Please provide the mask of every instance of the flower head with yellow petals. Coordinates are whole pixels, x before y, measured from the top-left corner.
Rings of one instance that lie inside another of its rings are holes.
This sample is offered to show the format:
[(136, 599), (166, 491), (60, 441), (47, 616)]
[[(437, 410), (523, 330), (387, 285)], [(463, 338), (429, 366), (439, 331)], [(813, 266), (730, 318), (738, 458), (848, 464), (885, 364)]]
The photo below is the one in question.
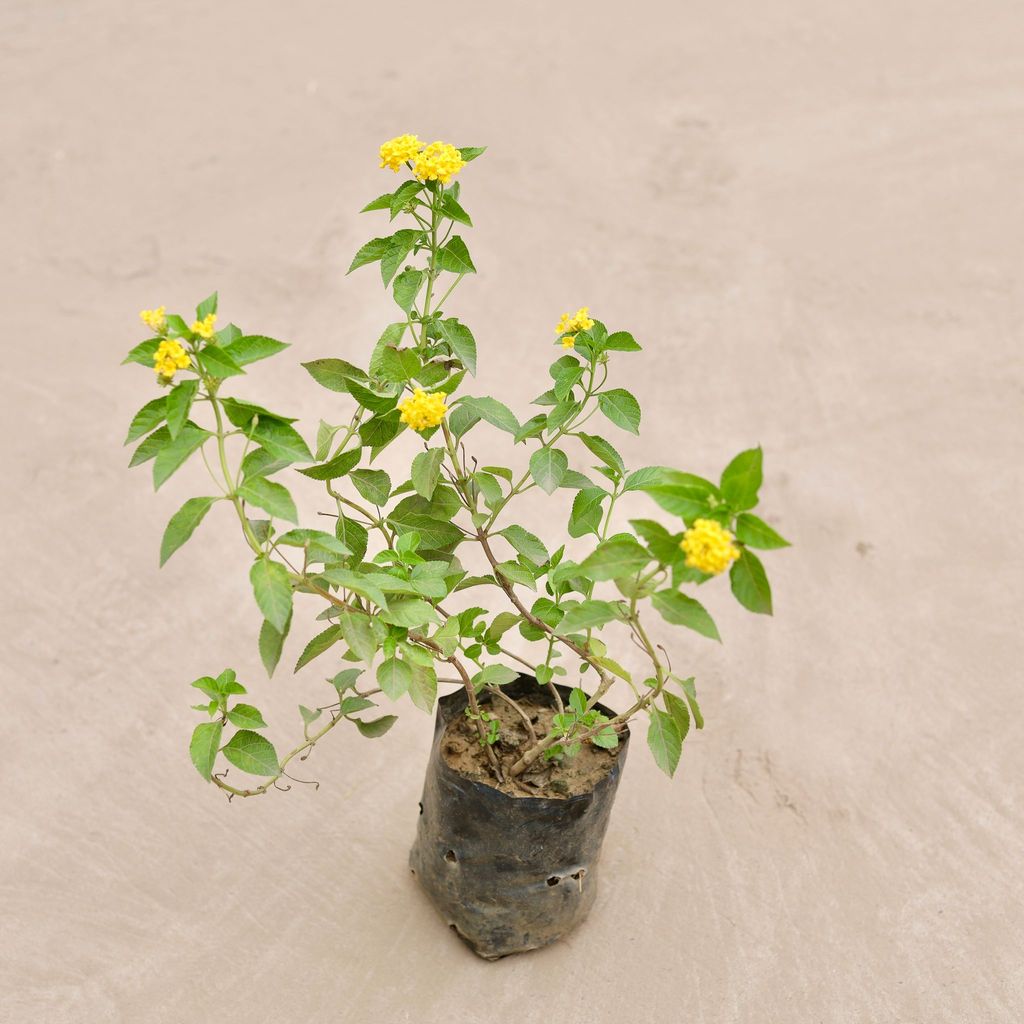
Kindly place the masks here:
[(416, 158), (425, 145), (415, 135), (407, 134), (393, 138), (381, 145), (379, 151), (381, 168), (388, 168), (397, 173), (404, 164)]
[(462, 169), (466, 162), (457, 148), (447, 143), (437, 141), (426, 146), (416, 157), (413, 169), (414, 175), (422, 181), (436, 180), (443, 184), (447, 184), (453, 175)]
[(741, 552), (735, 544), (733, 534), (716, 521), (702, 518), (695, 520), (690, 528), (685, 532), (680, 545), (686, 556), (685, 565), (710, 575), (717, 575), (727, 570), (733, 561), (739, 557)]
[(180, 342), (172, 339), (164, 339), (160, 343), (154, 357), (154, 368), (156, 373), (166, 381), (170, 381), (178, 370), (187, 368), (190, 364), (189, 357)]
[(439, 426), (448, 410), (445, 402), (447, 395), (443, 392), (429, 394), (417, 387), (412, 395), (399, 403), (400, 421), (416, 431), (422, 431)]
[(159, 335), (164, 333), (167, 327), (166, 314), (166, 306), (160, 306), (155, 309), (149, 310), (142, 310), (139, 315), (144, 324), (148, 326), (154, 333)]
[(203, 319), (194, 321), (191, 327), (191, 331), (201, 337), (208, 340), (214, 336), (217, 316), (214, 312), (206, 315)]
[(574, 348), (576, 333), (580, 331), (587, 330), (594, 326), (595, 321), (589, 317), (589, 307), (582, 307), (573, 314), (564, 312), (554, 332), (561, 338), (563, 347), (567, 349)]

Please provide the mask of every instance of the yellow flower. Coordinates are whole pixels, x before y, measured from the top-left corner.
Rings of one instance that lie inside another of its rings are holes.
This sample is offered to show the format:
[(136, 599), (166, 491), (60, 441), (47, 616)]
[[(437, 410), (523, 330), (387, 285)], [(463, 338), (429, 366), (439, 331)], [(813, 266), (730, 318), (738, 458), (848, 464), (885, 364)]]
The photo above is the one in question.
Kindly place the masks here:
[(445, 403), (446, 393), (442, 392), (427, 394), (421, 388), (416, 388), (413, 395), (400, 403), (398, 407), (401, 413), (400, 421), (406, 424), (416, 431), (421, 431), (440, 425), (447, 411)]
[[(594, 326), (595, 321), (589, 317), (589, 307), (580, 307), (575, 314), (563, 313), (555, 330), (556, 334), (560, 336), (570, 333), (574, 335), (578, 331), (588, 330)], [(563, 342), (566, 348), (573, 347), (574, 341), (573, 337), (573, 344), (567, 345)]]
[(415, 160), (413, 171), (414, 175), (424, 181), (436, 180), (446, 185), (452, 176), (458, 172), (465, 164), (458, 149), (450, 144), (438, 141), (425, 147)]
[(154, 356), (154, 368), (156, 373), (169, 381), (179, 369), (187, 368), (190, 364), (190, 360), (183, 346), (176, 340), (164, 339), (160, 344)]
[(166, 329), (166, 319), (165, 314), (166, 310), (166, 306), (160, 306), (152, 310), (142, 310), (139, 315), (141, 320), (156, 334), (162, 334)]
[(216, 313), (210, 313), (201, 320), (196, 320), (191, 327), (192, 332), (207, 340), (212, 338), (217, 317)]
[(711, 575), (717, 575), (727, 570), (732, 562), (740, 556), (740, 551), (733, 542), (734, 535), (714, 520), (696, 519), (691, 527), (684, 534), (680, 546), (686, 555), (685, 565)]
[(573, 349), (575, 345), (575, 335), (567, 335), (562, 338), (562, 344), (563, 348), (568, 349)]
[(397, 173), (403, 164), (415, 158), (424, 145), (416, 135), (405, 134), (392, 139), (384, 143), (379, 150), (381, 168), (388, 168)]

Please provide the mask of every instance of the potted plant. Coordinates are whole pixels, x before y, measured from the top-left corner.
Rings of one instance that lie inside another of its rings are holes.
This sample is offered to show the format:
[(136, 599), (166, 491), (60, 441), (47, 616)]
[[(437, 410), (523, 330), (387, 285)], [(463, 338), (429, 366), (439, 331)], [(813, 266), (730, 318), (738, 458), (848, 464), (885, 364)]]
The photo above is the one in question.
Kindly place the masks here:
[[(249, 578), (262, 621), (257, 644), (268, 675), (274, 672), (293, 624), (293, 607), (315, 611), (319, 629), (300, 627), (305, 645), (295, 665), (329, 664), (329, 698), (317, 707), (300, 706), (302, 738), (284, 754), (266, 737), (264, 717), (231, 669), (193, 681), (202, 720), (191, 736), (190, 755), (197, 772), (232, 799), (285, 788), (294, 766), (339, 725), (375, 739), (390, 730), (396, 715), (375, 710), (384, 700), (438, 713), (411, 867), (449, 923), (480, 955), (491, 958), (545, 944), (580, 922), (593, 900), (598, 853), (635, 718), (647, 718), (646, 743), (661, 770), (673, 775), (689, 728), (703, 726), (693, 678), (679, 671), (648, 630), (650, 615), (717, 641), (717, 626), (693, 591), (727, 572), (733, 594), (750, 612), (771, 613), (771, 592), (757, 549), (781, 548), (788, 542), (754, 513), (762, 478), (761, 449), (744, 450), (727, 464), (718, 482), (660, 465), (630, 468), (605, 434), (610, 428), (638, 434), (642, 415), (636, 397), (613, 383), (617, 362), (641, 350), (628, 331), (608, 329), (585, 308), (564, 314), (545, 344), (555, 345), (549, 385), (524, 421), (497, 398), (471, 393), (478, 357), (474, 333), (449, 308), (454, 291), (476, 268), (461, 233), (471, 225), (456, 176), (484, 151), (404, 135), (381, 146), (381, 167), (404, 175), (397, 188), (365, 206), (401, 224), (358, 250), (348, 271), (376, 264), (399, 312), (360, 365), (331, 355), (302, 365), (332, 396), (312, 449), (289, 417), (232, 392), (251, 365), (284, 351), (286, 343), (219, 322), (217, 293), (200, 303), (191, 322), (160, 307), (140, 314), (152, 336), (133, 348), (125, 361), (147, 367), (161, 391), (134, 415), (126, 443), (137, 443), (130, 465), (151, 464), (156, 489), (192, 458), (213, 480), (171, 516), (160, 547), (162, 566), (214, 509), (235, 516), (250, 557)], [(333, 529), (301, 525), (286, 481), (320, 486)], [(543, 540), (513, 520), (519, 501), (541, 499), (568, 522)], [(619, 522), (615, 505), (629, 491), (650, 497), (653, 517)], [(519, 473), (506, 466), (481, 422), (507, 434), (506, 446), (528, 450)], [(394, 479), (373, 463), (392, 444), (409, 454), (409, 469)], [(638, 675), (626, 670), (617, 651), (629, 642), (640, 649), (648, 667)], [(617, 713), (602, 702), (617, 678), (628, 686), (627, 706)], [(437, 702), (438, 685), (457, 686)], [(245, 783), (230, 768), (260, 780)]]

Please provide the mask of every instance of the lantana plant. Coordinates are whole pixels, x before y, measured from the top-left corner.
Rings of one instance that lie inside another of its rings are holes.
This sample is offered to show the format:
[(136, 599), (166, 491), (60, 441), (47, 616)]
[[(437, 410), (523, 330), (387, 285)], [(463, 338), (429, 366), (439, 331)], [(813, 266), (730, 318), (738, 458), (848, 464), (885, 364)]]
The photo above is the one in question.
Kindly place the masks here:
[[(398, 311), (361, 365), (333, 355), (302, 364), (331, 396), (311, 449), (291, 418), (228, 391), (249, 376), (249, 366), (285, 351), (286, 343), (227, 324), (220, 329), (217, 293), (200, 303), (191, 322), (160, 307), (140, 314), (152, 336), (133, 347), (125, 362), (149, 367), (159, 392), (134, 415), (126, 443), (138, 442), (129, 465), (151, 463), (156, 489), (189, 460), (204, 464), (213, 484), (174, 513), (162, 537), (161, 566), (185, 543), (212, 509), (235, 516), (250, 557), (249, 576), (261, 620), (257, 645), (268, 675), (277, 667), (298, 606), (321, 624), (313, 636), (306, 626), (296, 670), (315, 660), (329, 664), (329, 699), (317, 707), (300, 706), (302, 739), (283, 756), (264, 734), (267, 722), (231, 669), (193, 681), (202, 720), (191, 735), (190, 756), (200, 775), (232, 796), (251, 796), (281, 787), (290, 766), (343, 721), (368, 738), (386, 734), (397, 716), (372, 712), (384, 698), (432, 712), (440, 679), (466, 688), (467, 713), (497, 782), (513, 782), (541, 757), (557, 766), (578, 755), (584, 743), (614, 749), (626, 722), (647, 716), (647, 743), (660, 769), (673, 775), (689, 728), (703, 726), (693, 678), (678, 671), (648, 633), (650, 615), (718, 641), (717, 624), (694, 593), (727, 573), (735, 599), (753, 613), (771, 614), (773, 598), (757, 549), (782, 548), (788, 543), (754, 512), (762, 480), (761, 448), (742, 451), (726, 465), (718, 481), (662, 466), (628, 467), (606, 431), (640, 432), (641, 406), (629, 390), (612, 385), (617, 362), (642, 350), (628, 330), (610, 330), (585, 307), (563, 314), (549, 339), (537, 338), (536, 360), (553, 344), (549, 383), (524, 421), (498, 398), (471, 392), (479, 354), (473, 331), (449, 309), (453, 293), (476, 269), (462, 232), (472, 226), (456, 177), (484, 151), (403, 135), (380, 146), (380, 165), (403, 179), (363, 209), (402, 225), (368, 241), (356, 253), (348, 272), (376, 265)], [(522, 674), (533, 675), (557, 708), (549, 732), (535, 735), (526, 711), (501, 689)], [(501, 732), (493, 700), (513, 705), (526, 723), (532, 740), (512, 764), (501, 765), (493, 750)], [(568, 534), (543, 540), (512, 519), (515, 506), (526, 497), (554, 502)], [(313, 482), (321, 489), (333, 529), (300, 525), (289, 485)], [(501, 464), (491, 437), (479, 437), (487, 457), (471, 450), (482, 422), (529, 450), (528, 468), (520, 474)], [(609, 624), (641, 650), (648, 668), (635, 675), (600, 635)], [(617, 502), (632, 491), (649, 496), (654, 517), (617, 521)], [(409, 454), (409, 471), (395, 480), (373, 463), (392, 444)], [(617, 678), (632, 694), (626, 709), (610, 717), (597, 708)], [(220, 759), (264, 781), (239, 787), (227, 781)], [(472, 601), (480, 592), (494, 592), (508, 606), (495, 614)]]

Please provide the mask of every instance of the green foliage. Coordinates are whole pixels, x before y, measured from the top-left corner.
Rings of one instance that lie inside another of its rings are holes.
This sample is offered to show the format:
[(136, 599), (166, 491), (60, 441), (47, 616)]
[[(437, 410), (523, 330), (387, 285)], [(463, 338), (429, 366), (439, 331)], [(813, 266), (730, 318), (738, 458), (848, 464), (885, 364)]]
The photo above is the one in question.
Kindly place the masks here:
[[(588, 744), (611, 749), (619, 743), (619, 724), (642, 710), (651, 717), (646, 741), (660, 768), (673, 775), (689, 728), (704, 726), (692, 679), (672, 674), (662, 643), (673, 626), (720, 638), (706, 605), (687, 592), (692, 586), (722, 587), (715, 577), (687, 563), (680, 543), (696, 519), (711, 519), (733, 534), (739, 552), (728, 571), (732, 593), (747, 610), (770, 615), (773, 601), (764, 567), (755, 553), (789, 546), (778, 532), (755, 513), (764, 479), (761, 448), (740, 452), (714, 481), (666, 466), (632, 466), (599, 431), (602, 420), (635, 436), (642, 426), (641, 404), (617, 379), (621, 359), (642, 349), (632, 336), (580, 311), (567, 314), (560, 329), (574, 347), (557, 348), (526, 420), (497, 397), (461, 395), (465, 375), (478, 372), (478, 340), (450, 306), (454, 289), (477, 270), (463, 233), (472, 226), (458, 179), (444, 183), (407, 176), (363, 209), (387, 214), (393, 226), (358, 249), (348, 270), (378, 263), (382, 283), (401, 311), (372, 344), (363, 368), (333, 354), (301, 364), (322, 389), (314, 452), (296, 420), (232, 393), (241, 376), (249, 388), (269, 379), (262, 363), (289, 348), (284, 341), (203, 320), (219, 314), (216, 292), (197, 305), (196, 318), (146, 311), (147, 337), (129, 351), (124, 363), (148, 368), (151, 385), (163, 389), (134, 413), (124, 444), (134, 444), (130, 467), (151, 462), (156, 489), (184, 466), (214, 476), (214, 496), (189, 497), (171, 518), (161, 539), (161, 565), (188, 541), (216, 501), (233, 510), (251, 558), (250, 579), (259, 615), (258, 651), (269, 676), (277, 669), (291, 626), (294, 606), (315, 606), (316, 630), (295, 661), (296, 671), (315, 661), (324, 667), (335, 703), (299, 705), (303, 742), (282, 757), (261, 733), (267, 725), (255, 704), (231, 702), (246, 691), (230, 670), (192, 683), (205, 699), (195, 708), (209, 717), (192, 734), (189, 754), (199, 774), (233, 796), (263, 792), (340, 721), (350, 721), (367, 738), (384, 736), (397, 717), (355, 718), (375, 707), (376, 692), (431, 713), (438, 693), (438, 662), (465, 674), (474, 692), (507, 685), (521, 675), (509, 658), (534, 666), (539, 683), (567, 682), (576, 667), (601, 695), (616, 677), (635, 690), (633, 710), (609, 722), (578, 685), (533, 754), (560, 764)], [(563, 524), (568, 537), (528, 530), (516, 521), (521, 496), (553, 500), (546, 523)], [(490, 430), (466, 437), (481, 420), (505, 434), (508, 467), (471, 449), (469, 440), (496, 443)], [(446, 414), (421, 422), (405, 405), (416, 391), (445, 395)], [(303, 527), (290, 489), (311, 481), (321, 496), (311, 506), (322, 517)], [(242, 790), (214, 771), (220, 752), (227, 763), (268, 781)], [(623, 664), (629, 641), (652, 663), (642, 685)], [(482, 708), (474, 715), (488, 747), (501, 739), (498, 717)], [(516, 344), (529, 317), (505, 317), (501, 343)], [(483, 587), (490, 600), (508, 600), (504, 611), (462, 606)], [(541, 381), (549, 333), (526, 359)], [(631, 533), (616, 532), (628, 502)], [(484, 152), (480, 147), (459, 150), (467, 163)]]

